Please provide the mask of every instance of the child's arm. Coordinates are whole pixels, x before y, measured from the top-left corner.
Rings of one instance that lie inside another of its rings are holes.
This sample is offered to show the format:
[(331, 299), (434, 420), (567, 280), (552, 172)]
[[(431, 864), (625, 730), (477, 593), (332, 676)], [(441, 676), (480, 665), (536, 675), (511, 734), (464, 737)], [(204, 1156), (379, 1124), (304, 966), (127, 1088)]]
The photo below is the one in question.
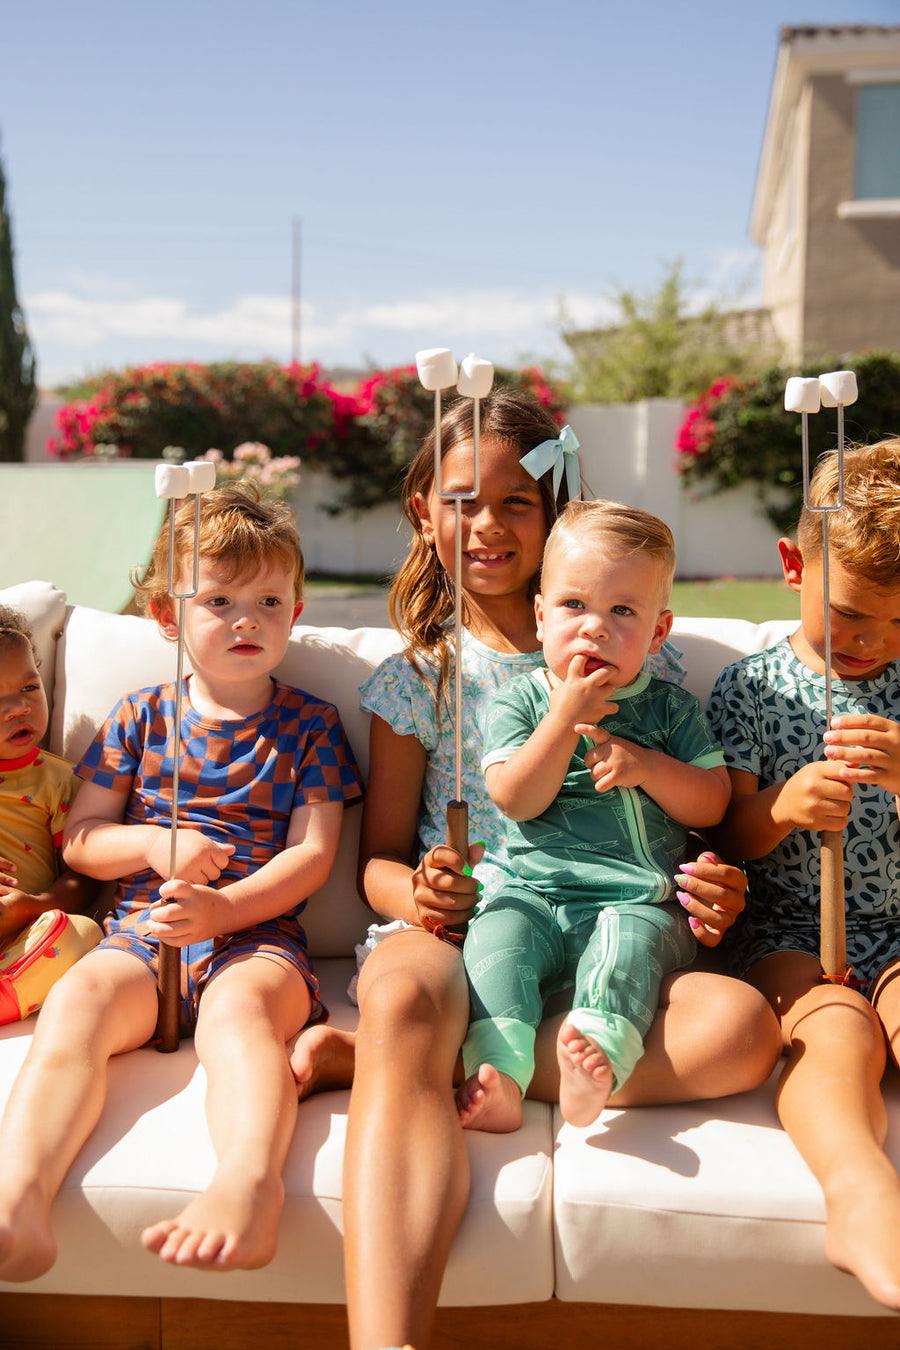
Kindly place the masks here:
[[(123, 823), (129, 795), (128, 791), (119, 792), (92, 782), (84, 782), (69, 812), (63, 839), (63, 858), (69, 866), (101, 880), (115, 879), (150, 868), (166, 879), (169, 875), (171, 836), (168, 828), (151, 824)], [(176, 843), (176, 874), (189, 882), (203, 883), (217, 879), (235, 848), (204, 836), (198, 829), (178, 828)]]
[(841, 764), (827, 761), (812, 761), (786, 780), (760, 789), (757, 776), (744, 770), (730, 769), (732, 796), (721, 824), (709, 832), (711, 841), (725, 856), (746, 859), (760, 858), (773, 850), (795, 827), (815, 831), (843, 831), (848, 820), (853, 791), (851, 784), (843, 780)]
[(9, 881), (14, 881), (15, 864), (8, 860), (0, 859), (0, 951), (23, 929), (48, 910), (58, 909), (68, 913), (85, 912), (96, 896), (98, 887), (96, 881), (65, 868), (43, 893), (36, 895), (19, 890)]
[(613, 686), (602, 682), (603, 672), (584, 675), (586, 657), (576, 656), (570, 663), (565, 680), (551, 689), (549, 709), (527, 740), (504, 760), (487, 766), (485, 779), (489, 794), (502, 813), (514, 821), (532, 819), (547, 809), (558, 795), (581, 735), (582, 724), (588, 723), (592, 726), (603, 717), (618, 710), (618, 705), (611, 701), (614, 694)]
[(215, 936), (241, 931), (287, 912), (325, 884), (336, 857), (344, 809), (344, 801), (325, 801), (300, 805), (291, 814), (284, 849), (251, 874), (217, 888), (178, 879), (165, 882), (160, 888), (160, 897), (168, 903), (150, 910), (148, 931), (177, 948)]
[[(457, 851), (443, 844), (430, 850), (416, 867), (419, 816), (427, 753), (415, 735), (398, 735), (383, 718), (373, 714), (370, 730), (370, 763), (360, 838), (358, 884), (360, 896), (377, 914), (389, 920), (400, 919), (420, 927), (427, 916), (449, 926), (466, 922), (472, 915), (477, 898), (477, 880), (464, 874), (465, 861)], [(472, 861), (478, 856), (473, 848)]]
[(602, 793), (614, 787), (640, 787), (675, 821), (695, 829), (706, 828), (722, 820), (731, 792), (728, 773), (724, 766), (702, 767), (686, 763), (660, 751), (641, 746), (585, 723), (575, 729), (595, 741), (594, 747), (584, 759), (591, 771), (596, 790)]

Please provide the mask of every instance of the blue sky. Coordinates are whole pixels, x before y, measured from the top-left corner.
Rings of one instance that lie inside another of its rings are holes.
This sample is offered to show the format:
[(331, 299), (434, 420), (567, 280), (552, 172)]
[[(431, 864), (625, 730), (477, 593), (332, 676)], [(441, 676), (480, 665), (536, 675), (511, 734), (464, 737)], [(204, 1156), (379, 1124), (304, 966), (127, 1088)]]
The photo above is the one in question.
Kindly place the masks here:
[(161, 359), (290, 358), (292, 220), (302, 221), (302, 357), (328, 366), (407, 363), (420, 347), (446, 345), (500, 362), (560, 356), (559, 309), (584, 325), (610, 319), (615, 288), (654, 289), (667, 262), (681, 256), (692, 291), (749, 304), (759, 298), (758, 257), (747, 228), (780, 28), (783, 23), (900, 23), (900, 0), (815, 0), (815, 4), (652, 0), (460, 0), (446, 7), (399, 0), (380, 6), (361, 0), (158, 0), (152, 5), (104, 0), (10, 0), (3, 16), (0, 142), (13, 221), (18, 287), (45, 386), (106, 366)]

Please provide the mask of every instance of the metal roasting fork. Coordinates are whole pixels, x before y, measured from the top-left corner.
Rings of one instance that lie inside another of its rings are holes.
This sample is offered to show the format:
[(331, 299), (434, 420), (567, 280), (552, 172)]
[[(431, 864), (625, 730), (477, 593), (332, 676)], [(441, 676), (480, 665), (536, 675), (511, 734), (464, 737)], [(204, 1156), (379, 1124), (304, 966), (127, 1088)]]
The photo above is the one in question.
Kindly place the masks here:
[[(169, 500), (167, 592), (177, 603), (177, 642), (170, 840), (169, 881), (175, 879), (181, 740), (182, 694), (184, 655), (184, 601), (197, 595), (199, 579), (199, 546), (200, 495), (215, 486), (215, 465), (201, 460), (179, 465), (158, 465), (156, 471), (156, 496)], [(181, 964), (179, 949), (160, 940), (159, 947), (157, 985), (159, 1007), (156, 1034), (157, 1049), (164, 1053), (174, 1052), (179, 1045)], [(194, 495), (194, 531), (191, 566), (191, 583), (187, 589), (177, 590), (175, 570), (175, 519), (178, 500)]]
[[(415, 358), (422, 387), (434, 391), (434, 481), (436, 494), (446, 501), (453, 501), (455, 508), (454, 559), (454, 672), (453, 676), (455, 796), (447, 805), (447, 843), (467, 860), (468, 856), (468, 804), (462, 797), (462, 598), (462, 504), (477, 499), (480, 488), (480, 399), (489, 394), (493, 381), (493, 365), (487, 361), (470, 354), (461, 363), (458, 376), (455, 359), (448, 348), (421, 350)], [(471, 487), (452, 492), (445, 490), (442, 469), (440, 424), (441, 410), (441, 390), (456, 384), (459, 394), (473, 398), (473, 471)]]
[[(830, 592), (829, 516), (844, 505), (844, 407), (854, 402), (858, 396), (855, 374), (849, 371), (825, 373), (817, 379), (792, 378), (788, 380), (785, 393), (785, 409), (801, 412), (804, 505), (810, 510), (822, 514), (822, 538), (826, 728), (830, 730), (832, 721), (832, 669)], [(843, 835), (841, 831), (822, 831), (820, 848), (820, 959), (823, 977), (830, 982), (842, 983), (847, 975), (846, 949), (845, 882), (843, 852)], [(838, 487), (836, 501), (827, 505), (815, 506), (811, 500), (811, 472), (808, 437), (808, 414), (819, 411), (819, 405), (837, 408), (837, 455)]]

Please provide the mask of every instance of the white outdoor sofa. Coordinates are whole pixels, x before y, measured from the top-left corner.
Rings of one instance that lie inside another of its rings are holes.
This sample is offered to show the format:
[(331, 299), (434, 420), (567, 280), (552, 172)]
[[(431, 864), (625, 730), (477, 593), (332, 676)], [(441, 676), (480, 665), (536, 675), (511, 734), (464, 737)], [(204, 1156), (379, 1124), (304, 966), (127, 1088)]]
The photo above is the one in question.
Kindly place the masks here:
[[(523, 1128), (510, 1135), (468, 1134), (472, 1195), (444, 1277), (435, 1347), (510, 1346), (569, 1350), (598, 1342), (611, 1347), (787, 1347), (823, 1350), (857, 1340), (871, 1347), (900, 1345), (900, 1323), (873, 1302), (855, 1280), (832, 1269), (823, 1255), (823, 1203), (817, 1185), (777, 1121), (773, 1080), (755, 1092), (709, 1103), (609, 1112), (592, 1128), (572, 1129), (546, 1104), (526, 1103)], [(145, 1048), (111, 1065), (107, 1104), (98, 1128), (80, 1153), (54, 1208), (59, 1257), (49, 1274), (27, 1286), (0, 1284), (0, 1347), (157, 1348), (345, 1346), (340, 1186), (348, 1093), (325, 1093), (303, 1103), (286, 1170), (286, 1198), (277, 1257), (265, 1269), (221, 1275), (174, 1269), (143, 1250), (138, 1237), (144, 1225), (175, 1211), (207, 1183), (214, 1164), (203, 1109), (204, 1081), (190, 1040), (170, 1056)], [(75, 760), (121, 691), (171, 677), (175, 653), (149, 621), (66, 605), (66, 595), (46, 582), (32, 582), (0, 592), (0, 601), (17, 604), (32, 618), (52, 713), (49, 747)], [(281, 674), (337, 704), (364, 772), (367, 760), (367, 718), (358, 710), (357, 687), (373, 666), (399, 644), (391, 630), (296, 627)], [(355, 893), (358, 809), (347, 810), (339, 858), (328, 885), (310, 901), (306, 917), (311, 949), (335, 1023), (352, 1027), (356, 1014), (346, 995), (354, 951), (371, 917)], [(684, 651), (690, 686), (703, 698), (722, 665), (783, 635), (791, 624), (753, 625), (740, 620), (677, 621), (672, 639)], [(0, 1028), (0, 1103), (5, 1097), (26, 1052), (34, 1022)], [(900, 1165), (900, 1087), (893, 1077), (888, 1086), (891, 1157)]]

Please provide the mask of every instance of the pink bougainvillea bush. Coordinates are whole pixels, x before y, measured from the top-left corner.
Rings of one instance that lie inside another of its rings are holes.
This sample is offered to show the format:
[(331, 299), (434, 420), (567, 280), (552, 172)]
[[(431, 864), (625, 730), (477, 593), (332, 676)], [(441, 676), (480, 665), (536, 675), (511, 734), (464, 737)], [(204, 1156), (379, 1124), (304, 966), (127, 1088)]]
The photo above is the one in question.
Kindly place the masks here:
[[(845, 412), (845, 431), (849, 441), (869, 442), (900, 433), (900, 355), (872, 352), (856, 357), (825, 360), (790, 370), (775, 366), (758, 376), (739, 379), (728, 377), (717, 380), (689, 406), (676, 438), (676, 467), (687, 483), (712, 493), (751, 483), (764, 512), (781, 533), (790, 533), (796, 526), (802, 502), (801, 418), (784, 410), (784, 390), (789, 375), (815, 376), (836, 368), (853, 369), (857, 375), (860, 399)], [(824, 410), (808, 420), (811, 461), (836, 444), (836, 417), (832, 411)]]
[[(374, 372), (351, 392), (335, 390), (324, 378), (318, 366), (223, 362), (206, 365), (195, 363), (161, 363), (109, 372), (69, 391), (69, 400), (57, 415), (58, 435), (49, 442), (51, 452), (65, 459), (97, 454), (99, 447), (116, 447), (120, 456), (158, 459), (165, 451), (191, 458), (203, 456), (212, 447), (220, 447), (224, 463), (234, 458), (236, 447), (261, 443), (272, 458), (298, 457), (307, 468), (326, 470), (339, 485), (334, 510), (363, 510), (395, 498), (401, 477), (431, 424), (433, 397), (420, 386), (413, 366)], [(531, 391), (561, 422), (564, 403), (561, 391), (538, 367), (518, 371), (497, 369), (495, 383)], [(220, 464), (220, 476), (234, 475)]]

